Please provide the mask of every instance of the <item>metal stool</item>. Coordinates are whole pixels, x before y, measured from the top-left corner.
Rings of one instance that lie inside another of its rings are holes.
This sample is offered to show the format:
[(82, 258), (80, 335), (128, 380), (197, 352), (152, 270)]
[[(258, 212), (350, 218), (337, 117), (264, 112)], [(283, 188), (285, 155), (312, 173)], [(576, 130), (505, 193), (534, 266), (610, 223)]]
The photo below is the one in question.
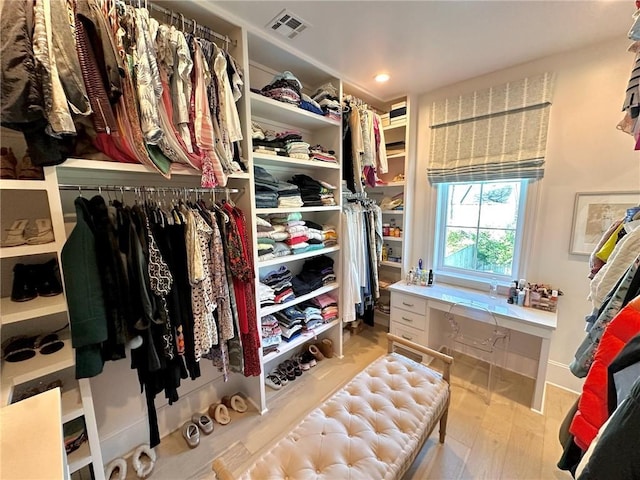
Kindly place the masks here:
[[(494, 313), (482, 306), (459, 302), (450, 305), (448, 312), (445, 314), (452, 331), (448, 334), (449, 340), (448, 350), (450, 354), (456, 350), (455, 346), (460, 345), (473, 349), (481, 353), (481, 359), (487, 361), (489, 365), (489, 370), (487, 384), (487, 394), (485, 399), (487, 404), (489, 404), (492, 391), (492, 381), (493, 368), (496, 363), (496, 358), (497, 351), (496, 344), (502, 341), (504, 354), (503, 363), (502, 368), (506, 362), (506, 354), (510, 337), (510, 330), (500, 326)], [(488, 337), (479, 338), (462, 333), (460, 325), (455, 317), (456, 310), (460, 316), (477, 319), (493, 326), (491, 333)], [(490, 357), (486, 360), (484, 356)]]

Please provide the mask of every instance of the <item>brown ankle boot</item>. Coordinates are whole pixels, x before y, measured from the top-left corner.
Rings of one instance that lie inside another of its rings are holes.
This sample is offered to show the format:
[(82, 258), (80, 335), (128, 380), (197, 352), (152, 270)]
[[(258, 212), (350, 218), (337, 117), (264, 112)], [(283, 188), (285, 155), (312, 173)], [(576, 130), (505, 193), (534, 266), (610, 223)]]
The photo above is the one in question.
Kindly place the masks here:
[(43, 168), (39, 166), (35, 166), (32, 162), (29, 155), (28, 150), (19, 163), (16, 169), (17, 173), (17, 178), (23, 180), (44, 180), (44, 175)]
[(17, 160), (10, 147), (2, 147), (0, 150), (0, 179), (17, 179), (16, 168)]

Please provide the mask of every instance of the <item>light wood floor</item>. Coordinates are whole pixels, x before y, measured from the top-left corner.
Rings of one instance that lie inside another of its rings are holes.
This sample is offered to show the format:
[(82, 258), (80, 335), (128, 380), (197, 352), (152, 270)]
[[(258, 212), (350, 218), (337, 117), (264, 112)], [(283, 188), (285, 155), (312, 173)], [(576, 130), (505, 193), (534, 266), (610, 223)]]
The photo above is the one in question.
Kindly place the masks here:
[[(571, 475), (557, 469), (555, 465), (561, 453), (557, 435), (559, 426), (575, 398), (573, 393), (547, 385), (544, 415), (533, 413), (527, 406), (533, 390), (533, 380), (506, 372), (497, 380), (489, 406), (483, 398), (487, 366), (468, 358), (456, 358), (453, 370), (451, 404), (445, 445), (438, 444), (437, 427), (403, 480), (444, 479), (570, 479)], [(255, 411), (242, 414), (232, 413), (232, 422), (226, 426), (217, 425), (212, 435), (202, 436), (200, 446), (190, 450), (178, 430), (164, 439), (156, 449), (158, 458), (151, 478), (172, 480), (183, 479), (212, 479), (211, 462), (220, 455), (233, 470), (240, 471), (250, 464), (275, 441), (283, 436), (309, 412), (375, 359), (386, 352), (385, 331), (368, 328), (345, 343), (343, 359), (326, 359), (268, 399), (269, 412), (261, 417)], [(128, 480), (136, 478), (129, 459)]]

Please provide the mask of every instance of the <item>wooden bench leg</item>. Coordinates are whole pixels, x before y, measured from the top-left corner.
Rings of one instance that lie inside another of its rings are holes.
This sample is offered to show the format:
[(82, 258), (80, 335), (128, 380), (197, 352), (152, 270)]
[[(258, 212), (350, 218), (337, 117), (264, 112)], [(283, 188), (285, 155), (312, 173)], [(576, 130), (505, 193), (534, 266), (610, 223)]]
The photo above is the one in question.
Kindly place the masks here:
[(449, 401), (447, 401), (447, 405), (440, 419), (439, 432), (439, 442), (443, 444), (445, 440), (447, 423), (449, 405)]

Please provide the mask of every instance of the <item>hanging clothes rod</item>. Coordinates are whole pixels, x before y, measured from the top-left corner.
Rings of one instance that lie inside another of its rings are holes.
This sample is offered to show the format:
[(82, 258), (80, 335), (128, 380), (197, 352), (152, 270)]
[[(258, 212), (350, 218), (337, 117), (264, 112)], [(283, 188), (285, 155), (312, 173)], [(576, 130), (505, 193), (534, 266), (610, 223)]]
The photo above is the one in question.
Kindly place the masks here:
[(211, 188), (189, 187), (157, 187), (135, 186), (101, 185), (87, 185), (65, 184), (58, 185), (59, 190), (98, 191), (134, 192), (143, 192), (147, 193), (162, 192), (175, 192), (198, 193), (223, 193), (232, 194), (244, 192), (244, 188), (235, 188), (219, 187)]
[(182, 23), (184, 28), (185, 25), (193, 28), (193, 32), (196, 33), (198, 29), (216, 39), (223, 41), (227, 46), (227, 51), (229, 45), (237, 46), (237, 40), (232, 40), (226, 35), (220, 34), (214, 31), (207, 26), (198, 24), (194, 19), (190, 20), (180, 13), (169, 10), (159, 5), (152, 3), (148, 3), (149, 9), (157, 12), (171, 18), (171, 24), (174, 19)]

